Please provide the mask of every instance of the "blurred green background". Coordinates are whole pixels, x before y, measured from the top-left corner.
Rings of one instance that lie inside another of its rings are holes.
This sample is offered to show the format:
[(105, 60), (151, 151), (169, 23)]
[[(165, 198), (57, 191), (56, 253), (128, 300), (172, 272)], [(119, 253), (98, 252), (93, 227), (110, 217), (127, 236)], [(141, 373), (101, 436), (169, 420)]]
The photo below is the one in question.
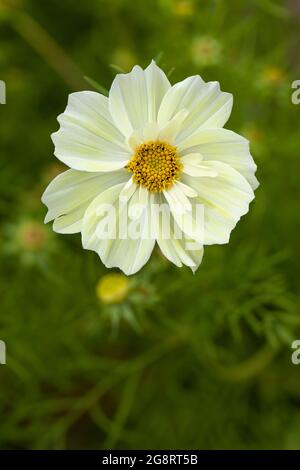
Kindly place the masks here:
[[(300, 339), (299, 278), (299, 235), (300, 107), (291, 103), (291, 83), (300, 77), (300, 1), (250, 0), (87, 0), (83, 2), (68, 0), (0, 0), (0, 78), (7, 83), (7, 104), (0, 106), (1, 195), (0, 266), (0, 337), (7, 345), (7, 365), (0, 365), (0, 448), (5, 449), (114, 449), (161, 448), (184, 449), (300, 449), (300, 367), (291, 363), (291, 341)], [(50, 134), (58, 128), (56, 116), (64, 110), (69, 92), (93, 88), (83, 77), (88, 76), (108, 89), (118, 66), (128, 72), (135, 63), (145, 66), (157, 55), (173, 83), (198, 73), (206, 80), (219, 80), (223, 90), (234, 93), (234, 106), (228, 127), (248, 137), (258, 169), (259, 188), (248, 215), (244, 217), (233, 233), (229, 245), (207, 247), (202, 265), (194, 276), (188, 268), (175, 268), (156, 251), (147, 266), (134, 277), (110, 277), (95, 253), (82, 250), (79, 235), (69, 236), (57, 235), (42, 222), (46, 211), (39, 198), (51, 179), (65, 168), (54, 157)]]

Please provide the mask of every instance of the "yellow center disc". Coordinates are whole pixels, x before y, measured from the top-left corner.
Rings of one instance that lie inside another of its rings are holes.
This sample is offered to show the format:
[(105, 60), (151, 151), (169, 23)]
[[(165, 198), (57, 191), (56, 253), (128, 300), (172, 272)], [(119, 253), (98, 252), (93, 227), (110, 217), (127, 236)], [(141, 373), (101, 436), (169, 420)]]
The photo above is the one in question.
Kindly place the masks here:
[(143, 186), (152, 192), (160, 192), (170, 188), (175, 181), (179, 177), (182, 167), (177, 153), (177, 149), (169, 144), (164, 142), (158, 141), (153, 142), (151, 141), (140, 145), (136, 150), (135, 153), (130, 161), (127, 165), (127, 169), (132, 172), (135, 183)]

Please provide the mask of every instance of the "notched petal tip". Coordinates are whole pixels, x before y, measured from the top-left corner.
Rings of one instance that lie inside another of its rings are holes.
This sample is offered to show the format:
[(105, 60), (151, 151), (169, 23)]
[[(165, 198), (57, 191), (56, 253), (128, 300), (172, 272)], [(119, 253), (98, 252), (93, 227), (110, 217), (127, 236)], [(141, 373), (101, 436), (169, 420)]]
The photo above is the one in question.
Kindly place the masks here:
[[(50, 134), (50, 138), (51, 138), (53, 144), (55, 145), (55, 140), (59, 134), (60, 132), (60, 128), (54, 132)], [(62, 114), (60, 114), (57, 119), (58, 120), (61, 115), (62, 117)]]
[(44, 224), (46, 224), (52, 220), (53, 220), (53, 217), (51, 217), (50, 211), (48, 211), (44, 219)]

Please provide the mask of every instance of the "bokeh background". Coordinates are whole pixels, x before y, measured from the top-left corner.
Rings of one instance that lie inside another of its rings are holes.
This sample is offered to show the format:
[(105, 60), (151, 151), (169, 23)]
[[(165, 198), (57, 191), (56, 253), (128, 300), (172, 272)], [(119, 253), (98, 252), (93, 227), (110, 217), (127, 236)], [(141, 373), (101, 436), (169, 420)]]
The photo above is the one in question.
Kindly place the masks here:
[[(0, 0), (0, 78), (7, 83), (7, 103), (0, 106), (0, 143), (1, 161), (0, 184), (0, 300), (0, 338), (7, 344), (7, 365), (0, 365), (0, 448), (5, 449), (136, 449), (140, 448), (205, 449), (300, 449), (300, 367), (291, 363), (291, 341), (300, 339), (299, 276), (300, 191), (299, 186), (300, 107), (291, 103), (291, 83), (300, 77), (300, 1), (254, 0), (87, 0), (83, 2), (68, 0)], [(249, 138), (261, 185), (249, 212), (233, 232), (229, 245), (207, 247), (202, 265), (194, 276), (187, 268), (175, 268), (156, 251), (147, 266), (139, 273), (129, 278), (105, 269), (95, 253), (82, 250), (79, 235), (69, 236), (57, 235), (43, 221), (46, 211), (39, 198), (50, 180), (65, 168), (54, 157), (50, 134), (58, 128), (56, 116), (64, 110), (69, 92), (101, 86), (108, 89), (117, 70), (129, 71), (134, 64), (146, 65), (155, 57), (174, 82), (198, 73), (206, 80), (219, 80), (223, 90), (234, 93), (234, 109), (227, 126)]]

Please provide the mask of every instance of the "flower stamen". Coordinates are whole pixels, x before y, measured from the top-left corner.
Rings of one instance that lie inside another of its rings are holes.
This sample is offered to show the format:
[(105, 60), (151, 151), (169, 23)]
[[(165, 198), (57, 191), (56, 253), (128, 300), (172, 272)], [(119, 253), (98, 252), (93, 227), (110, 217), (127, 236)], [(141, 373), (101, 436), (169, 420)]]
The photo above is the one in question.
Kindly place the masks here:
[(160, 192), (169, 189), (179, 177), (183, 166), (178, 156), (176, 147), (161, 141), (151, 141), (142, 144), (137, 148), (132, 158), (127, 165), (126, 168), (133, 173), (133, 178), (135, 183), (143, 186), (151, 192)]

